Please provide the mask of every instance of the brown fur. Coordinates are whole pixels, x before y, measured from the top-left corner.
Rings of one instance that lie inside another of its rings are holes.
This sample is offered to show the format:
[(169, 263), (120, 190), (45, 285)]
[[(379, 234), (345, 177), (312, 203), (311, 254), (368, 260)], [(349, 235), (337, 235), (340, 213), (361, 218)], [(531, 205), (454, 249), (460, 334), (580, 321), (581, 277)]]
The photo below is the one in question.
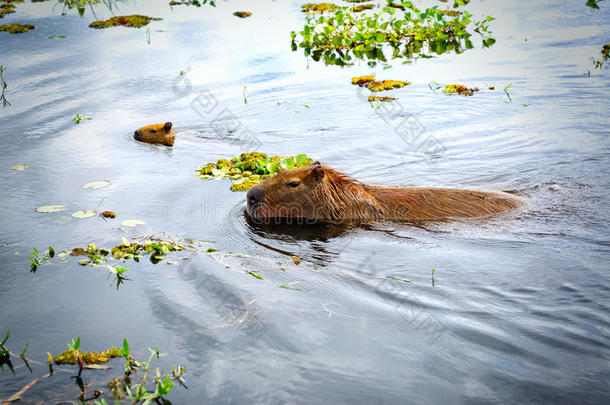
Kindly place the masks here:
[(522, 198), (501, 191), (475, 191), (458, 189), (385, 187), (363, 184), (339, 172), (315, 162), (305, 168), (282, 171), (276, 176), (270, 178), (252, 188), (248, 193), (247, 211), (252, 218), (301, 218), (325, 222), (343, 223), (348, 222), (402, 221), (442, 221), (459, 218), (482, 218), (516, 209), (524, 205)]
[(173, 146), (175, 139), (175, 132), (170, 121), (163, 124), (155, 124), (139, 128), (134, 133), (134, 139), (143, 142), (155, 144), (160, 144), (168, 146)]

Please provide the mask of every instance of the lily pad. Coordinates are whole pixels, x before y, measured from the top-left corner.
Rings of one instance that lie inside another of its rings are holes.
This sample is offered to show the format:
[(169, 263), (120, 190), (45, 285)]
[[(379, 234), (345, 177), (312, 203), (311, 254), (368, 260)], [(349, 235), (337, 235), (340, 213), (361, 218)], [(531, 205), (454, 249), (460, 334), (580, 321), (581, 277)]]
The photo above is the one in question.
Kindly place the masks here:
[(96, 181), (90, 182), (83, 185), (82, 188), (89, 188), (93, 190), (104, 188), (110, 185), (110, 181), (106, 180), (98, 180)]
[(78, 210), (72, 214), (73, 217), (83, 219), (92, 217), (96, 215), (96, 211), (94, 210)]
[(18, 165), (14, 165), (10, 167), (11, 170), (22, 171), (29, 167), (29, 166), (25, 164), (22, 164)]
[(54, 205), (47, 205), (38, 207), (35, 209), (37, 212), (44, 213), (51, 213), (63, 211), (68, 207), (66, 205), (58, 204)]
[(133, 219), (129, 219), (122, 222), (122, 225), (128, 227), (135, 227), (139, 225), (146, 225), (146, 222), (141, 220)]

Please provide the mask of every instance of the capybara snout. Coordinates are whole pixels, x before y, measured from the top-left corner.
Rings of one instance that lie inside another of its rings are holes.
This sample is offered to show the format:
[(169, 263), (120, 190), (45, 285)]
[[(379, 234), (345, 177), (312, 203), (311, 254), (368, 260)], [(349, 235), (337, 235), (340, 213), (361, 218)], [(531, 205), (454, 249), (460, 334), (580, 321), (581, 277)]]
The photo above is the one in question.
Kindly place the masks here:
[(134, 133), (134, 139), (141, 142), (156, 144), (160, 144), (168, 146), (173, 146), (175, 139), (175, 132), (170, 121), (163, 124), (155, 124), (138, 128)]

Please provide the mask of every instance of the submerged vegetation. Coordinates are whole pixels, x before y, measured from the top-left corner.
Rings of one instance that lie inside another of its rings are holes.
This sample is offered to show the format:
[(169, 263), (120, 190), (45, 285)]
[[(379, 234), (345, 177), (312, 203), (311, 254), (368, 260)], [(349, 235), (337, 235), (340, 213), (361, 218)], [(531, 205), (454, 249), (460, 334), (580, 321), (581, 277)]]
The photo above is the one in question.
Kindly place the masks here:
[(89, 27), (97, 29), (102, 29), (111, 27), (120, 26), (136, 28), (140, 28), (148, 25), (150, 21), (158, 21), (163, 19), (161, 18), (157, 18), (140, 15), (133, 15), (129, 16), (119, 16), (113, 17), (107, 20), (96, 21), (90, 24)]
[[(375, 65), (378, 61), (387, 62), (386, 51), (390, 50), (392, 58), (406, 58), (431, 57), (430, 53), (441, 54), (452, 50), (458, 53), (473, 47), (468, 29), (471, 24), (474, 31), (482, 35), (483, 46), (491, 46), (496, 41), (491, 36), (488, 24), (495, 18), (489, 17), (473, 22), (471, 14), (466, 11), (443, 10), (436, 6), (421, 11), (410, 0), (398, 4), (388, 0), (386, 6), (372, 13), (356, 13), (354, 9), (349, 7), (330, 7), (328, 3), (302, 5), (304, 11), (327, 12), (319, 16), (309, 16), (300, 34), (299, 47), (304, 48), (305, 56), (310, 56), (316, 61), (322, 60), (328, 65), (344, 65), (353, 64), (356, 59), (367, 59), (370, 65)], [(297, 35), (293, 30), (291, 34), (293, 51), (297, 49)], [(456, 6), (465, 5), (460, 0)]]
[(276, 174), (282, 169), (290, 169), (304, 167), (310, 164), (313, 160), (305, 154), (287, 157), (275, 156), (268, 157), (267, 154), (255, 152), (242, 154), (229, 160), (221, 159), (216, 162), (209, 163), (197, 169), (196, 175), (205, 180), (214, 179), (232, 179), (233, 183), (230, 188), (233, 191), (246, 191), (263, 180)]

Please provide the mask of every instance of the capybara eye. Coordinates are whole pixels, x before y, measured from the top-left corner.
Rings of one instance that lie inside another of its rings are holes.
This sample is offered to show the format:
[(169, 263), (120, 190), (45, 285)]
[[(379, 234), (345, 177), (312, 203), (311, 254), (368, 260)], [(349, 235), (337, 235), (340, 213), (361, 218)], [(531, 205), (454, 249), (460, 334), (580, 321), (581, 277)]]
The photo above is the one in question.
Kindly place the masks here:
[(155, 133), (158, 131), (154, 129), (151, 129), (150, 131), (151, 133)]
[(288, 185), (286, 186), (291, 187), (297, 187), (302, 183), (299, 181), (292, 181), (286, 184)]

